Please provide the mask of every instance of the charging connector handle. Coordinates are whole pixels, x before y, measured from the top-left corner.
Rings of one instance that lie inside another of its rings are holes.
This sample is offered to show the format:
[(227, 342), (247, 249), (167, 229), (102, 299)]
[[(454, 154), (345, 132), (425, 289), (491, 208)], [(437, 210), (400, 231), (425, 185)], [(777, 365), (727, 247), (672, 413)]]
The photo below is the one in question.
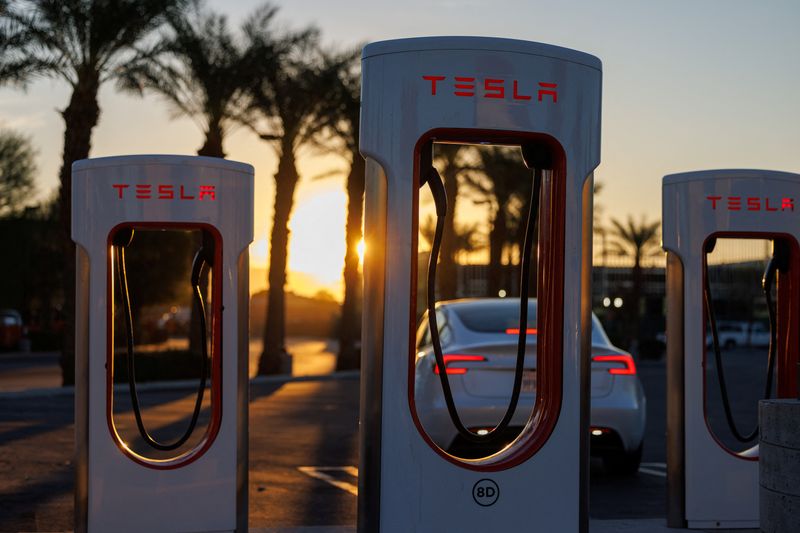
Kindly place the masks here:
[(520, 315), (518, 345), (513, 387), (510, 401), (502, 420), (492, 429), (485, 434), (479, 434), (472, 431), (464, 425), (459, 415), (453, 398), (442, 350), (436, 314), (436, 270), (441, 244), (447, 207), (446, 192), (441, 178), (437, 170), (432, 166), (430, 155), (433, 148), (429, 145), (423, 153), (421, 185), (427, 183), (433, 196), (437, 214), (437, 221), (428, 266), (427, 291), (427, 311), (433, 349), (442, 389), (449, 415), (460, 436), (472, 443), (489, 443), (501, 438), (508, 427), (516, 411), (522, 386), (527, 337), (528, 300), (530, 268), (534, 233), (538, 230), (538, 217), (541, 182), (541, 168), (535, 169), (521, 262), (520, 287)]
[[(714, 238), (707, 244), (703, 261), (704, 273), (704, 294), (708, 319), (712, 337), (712, 346), (726, 421), (731, 433), (738, 442), (747, 443), (752, 441), (759, 435), (759, 427), (757, 423), (753, 430), (745, 434), (738, 429), (733, 418), (722, 359), (717, 325), (710, 285), (708, 265), (708, 255), (712, 252), (716, 242)], [(773, 244), (773, 254), (767, 265), (762, 278), (762, 289), (766, 302), (769, 317), (770, 329), (770, 337), (765, 385), (763, 399), (769, 399), (772, 394), (775, 361), (777, 357), (777, 320), (775, 306), (772, 297), (772, 288), (777, 280), (776, 275), (778, 271), (785, 271), (788, 267), (788, 253), (784, 242), (776, 240)]]
[(201, 345), (200, 378), (193, 411), (188, 427), (180, 438), (170, 443), (159, 442), (149, 433), (143, 421), (136, 383), (134, 342), (131, 306), (125, 261), (125, 249), (132, 239), (134, 230), (119, 230), (126, 233), (116, 236), (112, 244), (115, 255), (115, 261), (125, 324), (127, 356), (128, 380), (131, 401), (137, 427), (141, 437), (152, 448), (162, 451), (173, 451), (186, 443), (193, 433), (197, 423), (202, 405), (207, 381), (208, 366), (207, 329), (205, 306), (200, 284), (203, 267), (212, 264), (213, 255), (203, 248), (198, 251), (193, 260), (191, 278), (194, 300), (199, 309)]

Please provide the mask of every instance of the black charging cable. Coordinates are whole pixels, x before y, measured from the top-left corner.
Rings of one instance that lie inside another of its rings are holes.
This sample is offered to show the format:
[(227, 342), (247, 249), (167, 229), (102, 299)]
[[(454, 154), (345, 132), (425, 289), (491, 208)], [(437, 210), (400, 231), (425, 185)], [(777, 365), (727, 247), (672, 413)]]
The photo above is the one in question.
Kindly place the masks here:
[[(708, 256), (713, 250), (716, 244), (716, 239), (710, 239), (706, 245), (704, 261), (704, 294), (708, 318), (712, 336), (712, 344), (725, 417), (729, 428), (732, 434), (739, 442), (748, 443), (755, 439), (759, 433), (758, 423), (750, 433), (743, 433), (737, 428), (732, 412), (723, 366), (717, 326), (710, 284), (708, 265)], [(770, 327), (770, 337), (765, 388), (763, 399), (771, 398), (777, 347), (777, 321), (775, 307), (772, 298), (772, 289), (776, 280), (777, 271), (785, 272), (788, 267), (788, 251), (784, 242), (776, 240), (773, 244), (773, 254), (768, 263), (762, 277), (762, 290), (764, 294), (768, 311)]]
[(191, 278), (194, 300), (199, 309), (201, 346), (200, 377), (193, 413), (186, 431), (175, 442), (164, 444), (151, 436), (144, 424), (137, 390), (135, 372), (135, 356), (131, 306), (125, 262), (125, 248), (132, 242), (134, 230), (130, 227), (117, 231), (112, 242), (125, 324), (127, 355), (128, 381), (132, 406), (138, 430), (143, 440), (152, 448), (162, 451), (172, 451), (183, 445), (191, 436), (197, 424), (205, 392), (208, 370), (207, 326), (205, 305), (200, 285), (201, 276), (204, 268), (213, 264), (213, 241), (204, 238), (203, 245), (193, 258)]
[(433, 196), (437, 217), (437, 221), (428, 264), (427, 291), (427, 306), (429, 327), (434, 354), (444, 398), (449, 415), (460, 436), (469, 442), (478, 443), (491, 443), (500, 438), (508, 427), (515, 413), (520, 397), (523, 377), (527, 335), (528, 298), (531, 255), (534, 235), (538, 228), (538, 218), (542, 168), (545, 168), (547, 152), (536, 147), (523, 147), (523, 156), (529, 169), (534, 164), (534, 176), (522, 254), (520, 260), (521, 265), (520, 282), (520, 311), (519, 334), (513, 387), (511, 397), (505, 414), (500, 422), (485, 434), (479, 434), (472, 431), (463, 424), (454, 402), (442, 350), (435, 308), (436, 271), (443, 233), (445, 218), (448, 210), (445, 187), (438, 172), (432, 164), (432, 143), (428, 143), (424, 148), (421, 155), (420, 187), (427, 184)]

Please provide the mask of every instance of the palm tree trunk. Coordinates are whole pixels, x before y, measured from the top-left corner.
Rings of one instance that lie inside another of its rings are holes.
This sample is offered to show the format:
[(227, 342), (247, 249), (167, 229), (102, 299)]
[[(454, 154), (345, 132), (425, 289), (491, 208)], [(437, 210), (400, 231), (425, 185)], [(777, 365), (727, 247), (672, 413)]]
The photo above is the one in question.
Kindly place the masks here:
[(287, 370), (289, 356), (285, 347), (285, 287), (287, 276), (287, 264), (289, 229), (288, 224), (293, 204), (294, 192), (299, 179), (291, 140), (284, 138), (277, 171), (275, 175), (276, 192), (269, 264), (267, 313), (263, 337), (263, 349), (258, 368), (258, 375), (282, 373)]
[(507, 240), (507, 229), (506, 214), (503, 206), (500, 206), (495, 215), (489, 237), (489, 254), (488, 280), (489, 296), (493, 297), (497, 296), (503, 282), (502, 254), (504, 246)]
[[(223, 139), (224, 135), (220, 122), (210, 123), (203, 146), (198, 150), (197, 155), (209, 157), (224, 158), (225, 156), (223, 149)], [(198, 315), (199, 310), (197, 306), (193, 304), (190, 306), (189, 347), (190, 354), (198, 354), (202, 353), (202, 347), (200, 341), (200, 321)], [(207, 297), (209, 282), (209, 269), (205, 268), (202, 273), (199, 285), (203, 301), (207, 301)]]
[(99, 79), (95, 72), (81, 77), (75, 86), (68, 107), (61, 113), (65, 123), (64, 144), (60, 175), (59, 210), (61, 226), (63, 230), (62, 239), (64, 259), (63, 285), (64, 299), (63, 307), (64, 323), (64, 334), (62, 338), (62, 351), (60, 361), (63, 385), (73, 385), (75, 378), (75, 265), (76, 257), (74, 244), (71, 239), (71, 195), (72, 162), (87, 158), (90, 152), (92, 131), (99, 120), (100, 110), (97, 100), (97, 94), (99, 86)]
[(209, 125), (206, 135), (205, 141), (202, 147), (198, 150), (197, 155), (202, 156), (224, 158), (225, 154), (223, 150), (223, 141), (224, 135), (222, 127), (218, 121)]
[(339, 334), (339, 352), (337, 360), (337, 370), (359, 369), (360, 363), (361, 302), (361, 277), (359, 273), (359, 259), (357, 247), (362, 238), (362, 218), (365, 183), (365, 162), (358, 151), (353, 151), (352, 156), (352, 164), (347, 180), (348, 205), (347, 210), (346, 235), (347, 248), (343, 274), (345, 291), (342, 307)]
[(440, 299), (445, 300), (457, 298), (458, 283), (455, 259), (457, 248), (458, 237), (455, 230), (455, 218), (458, 190), (457, 169), (454, 164), (447, 166), (444, 172), (444, 183), (448, 208), (445, 216), (443, 234), (439, 262), (439, 270), (441, 274), (438, 278)]

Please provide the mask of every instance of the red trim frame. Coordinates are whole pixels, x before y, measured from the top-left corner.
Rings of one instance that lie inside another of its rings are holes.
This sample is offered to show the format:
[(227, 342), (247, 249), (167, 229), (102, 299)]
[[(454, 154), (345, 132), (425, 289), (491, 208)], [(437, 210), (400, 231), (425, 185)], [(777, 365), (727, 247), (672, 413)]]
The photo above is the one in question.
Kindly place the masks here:
[[(220, 429), (222, 413), (221, 379), (222, 375), (222, 318), (221, 314), (222, 302), (222, 238), (217, 228), (207, 223), (175, 222), (124, 222), (113, 227), (108, 235), (106, 264), (107, 272), (107, 297), (106, 382), (106, 414), (108, 427), (113, 441), (121, 451), (133, 461), (143, 466), (160, 470), (168, 470), (183, 467), (195, 461), (207, 451), (213, 443)], [(212, 338), (210, 398), (211, 406), (211, 417), (203, 438), (194, 448), (171, 459), (149, 459), (134, 452), (122, 440), (116, 430), (113, 417), (113, 383), (114, 361), (113, 328), (113, 293), (112, 256), (110, 251), (114, 235), (123, 228), (198, 230), (209, 232), (215, 242), (215, 249), (211, 292), (213, 305), (212, 316)]]
[[(414, 423), (425, 442), (439, 455), (452, 464), (478, 472), (496, 472), (515, 467), (535, 455), (547, 441), (555, 428), (561, 411), (563, 379), (563, 317), (566, 191), (566, 156), (562, 147), (554, 137), (539, 133), (497, 130), (440, 128), (428, 131), (420, 137), (414, 149), (412, 221), (411, 294), (409, 312), (408, 399), (410, 412)], [(539, 267), (537, 271), (537, 293), (539, 297), (537, 320), (537, 397), (528, 425), (533, 424), (532, 431), (524, 431), (496, 461), (486, 459), (472, 460), (460, 459), (445, 452), (427, 435), (418, 417), (414, 397), (415, 348), (417, 283), (418, 214), (421, 148), (430, 141), (469, 144), (486, 143), (518, 146), (529, 140), (549, 146), (553, 159), (553, 170), (549, 182), (545, 179), (542, 185), (539, 218)]]
[[(709, 234), (702, 243), (702, 250), (706, 249), (707, 242), (711, 239), (761, 239), (768, 240), (779, 239), (788, 242), (790, 250), (789, 274), (784, 277), (779, 271), (777, 275), (777, 297), (778, 347), (776, 365), (777, 384), (776, 393), (777, 398), (793, 398), (797, 396), (797, 378), (796, 365), (800, 358), (800, 275), (800, 246), (793, 235), (780, 232), (745, 232), (723, 231)], [(708, 423), (706, 378), (707, 356), (705, 341), (708, 311), (703, 297), (702, 361), (703, 377), (703, 416), (708, 432), (721, 449), (737, 458), (748, 461), (758, 461), (758, 457), (745, 457), (731, 449), (721, 442)], [(703, 253), (702, 283), (704, 288), (707, 281), (705, 274), (708, 254)], [(784, 337), (786, 342), (779, 342)]]

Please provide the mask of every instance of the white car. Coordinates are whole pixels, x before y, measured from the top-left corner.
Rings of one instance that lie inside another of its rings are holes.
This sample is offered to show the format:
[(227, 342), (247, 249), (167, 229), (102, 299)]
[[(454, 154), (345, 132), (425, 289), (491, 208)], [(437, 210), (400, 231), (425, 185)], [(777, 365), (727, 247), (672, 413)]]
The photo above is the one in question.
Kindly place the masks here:
[[(765, 347), (769, 345), (770, 339), (770, 333), (768, 327), (764, 324), (760, 322), (728, 321), (718, 321), (717, 326), (717, 332), (720, 346), (727, 350), (733, 349), (739, 347)], [(713, 340), (712, 333), (708, 332), (706, 338), (707, 347), (711, 347)]]
[[(493, 428), (505, 413), (513, 386), (519, 326), (519, 302), (515, 299), (486, 298), (437, 302), (437, 321), (447, 372), (456, 406), (463, 422), (470, 430), (480, 432)], [(592, 340), (590, 438), (592, 455), (602, 457), (606, 468), (614, 472), (627, 474), (637, 472), (641, 461), (645, 422), (646, 399), (631, 356), (610, 343), (597, 317), (592, 315)], [(515, 438), (527, 422), (535, 401), (536, 335), (529, 329), (521, 397), (509, 428), (501, 443), (489, 447), (466, 442), (458, 433), (449, 416), (442, 391), (432, 346), (426, 313), (422, 318), (416, 337), (417, 353), (415, 372), (415, 402), (418, 416), (427, 434), (440, 447), (459, 457), (482, 457), (493, 453)], [(536, 299), (529, 300), (529, 328), (536, 328)]]

